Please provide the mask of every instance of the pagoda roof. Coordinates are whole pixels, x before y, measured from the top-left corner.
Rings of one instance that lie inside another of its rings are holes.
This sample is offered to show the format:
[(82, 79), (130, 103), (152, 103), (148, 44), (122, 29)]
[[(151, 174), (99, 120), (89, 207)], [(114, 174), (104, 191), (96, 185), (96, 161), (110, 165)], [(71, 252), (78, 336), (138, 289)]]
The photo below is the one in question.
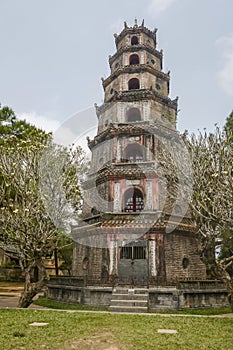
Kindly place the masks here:
[(109, 59), (109, 64), (111, 65), (122, 53), (127, 52), (132, 52), (145, 50), (154, 55), (158, 58), (162, 59), (163, 55), (163, 50), (161, 50), (159, 51), (152, 47), (147, 44), (137, 44), (139, 45), (129, 46), (123, 46), (117, 50), (117, 52), (113, 55), (111, 56), (110, 54)]
[(138, 25), (136, 18), (133, 26), (129, 27), (125, 21), (124, 24), (124, 28), (120, 34), (119, 35), (115, 34), (114, 34), (116, 45), (127, 35), (130, 34), (144, 33), (153, 39), (155, 42), (156, 44), (156, 38), (157, 28), (156, 28), (152, 31), (145, 27), (144, 24), (144, 20), (143, 20), (141, 25)]
[(169, 99), (171, 98), (166, 97), (159, 93), (155, 90), (151, 89), (141, 89), (137, 90), (130, 90), (118, 91), (114, 91), (114, 93), (110, 99), (100, 106), (94, 105), (96, 106), (96, 110), (97, 116), (98, 117), (112, 106), (111, 102), (118, 102), (116, 101), (127, 102), (132, 102), (144, 100), (153, 100), (168, 106), (177, 111), (178, 105), (178, 97), (177, 97), (173, 100)]
[(165, 73), (156, 69), (150, 65), (148, 64), (140, 64), (136, 65), (131, 65), (123, 66), (119, 66), (118, 69), (107, 78), (104, 80), (103, 81), (103, 86), (105, 89), (107, 85), (108, 85), (121, 74), (124, 73), (133, 73), (148, 72), (154, 75), (167, 81), (171, 80), (170, 79), (170, 77), (169, 73)]
[(168, 214), (165, 214), (159, 211), (155, 212), (148, 212), (131, 213), (102, 213), (96, 216), (85, 219), (79, 226), (74, 226), (72, 230), (72, 234), (74, 238), (88, 239), (89, 234), (89, 238), (106, 234), (110, 234), (119, 235), (118, 238), (122, 238), (122, 233), (126, 239), (130, 235), (138, 234), (143, 236), (155, 233), (162, 233), (166, 234), (166, 229), (170, 231), (196, 233), (196, 228), (192, 221), (189, 217), (172, 216)]
[(104, 130), (100, 133), (92, 140), (88, 139), (88, 147), (91, 149), (100, 143), (107, 140), (112, 138), (116, 135), (125, 135), (129, 136), (133, 135), (152, 134), (158, 134), (163, 136), (169, 138), (173, 135), (177, 137), (180, 133), (176, 130), (170, 128), (163, 124), (156, 121), (152, 122), (144, 121), (145, 122), (127, 123), (119, 123), (109, 124), (109, 127)]

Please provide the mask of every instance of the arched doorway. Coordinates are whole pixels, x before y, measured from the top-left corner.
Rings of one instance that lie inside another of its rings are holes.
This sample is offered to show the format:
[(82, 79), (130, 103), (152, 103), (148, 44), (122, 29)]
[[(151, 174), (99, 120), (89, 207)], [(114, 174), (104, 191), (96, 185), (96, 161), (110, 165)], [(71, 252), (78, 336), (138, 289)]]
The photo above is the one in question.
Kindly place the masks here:
[(141, 190), (135, 187), (131, 187), (126, 191), (124, 195), (123, 210), (125, 212), (141, 212), (144, 208), (144, 202), (143, 195)]
[(132, 54), (130, 57), (130, 65), (136, 65), (140, 63), (139, 60), (139, 56), (136, 54)]
[(129, 80), (128, 85), (129, 90), (133, 90), (140, 89), (140, 84), (139, 79), (135, 78), (133, 78)]

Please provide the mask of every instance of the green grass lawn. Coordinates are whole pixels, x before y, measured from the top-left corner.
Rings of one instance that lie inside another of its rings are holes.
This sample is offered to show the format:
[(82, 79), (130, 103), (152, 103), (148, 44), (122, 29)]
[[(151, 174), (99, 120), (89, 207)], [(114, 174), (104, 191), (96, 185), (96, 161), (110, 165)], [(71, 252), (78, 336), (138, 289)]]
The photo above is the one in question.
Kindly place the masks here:
[[(231, 350), (233, 343), (233, 319), (227, 318), (185, 317), (167, 317), (150, 315), (146, 316), (140, 315), (127, 315), (88, 313), (81, 313), (69, 311), (0, 309), (0, 350), (36, 350), (47, 349), (66, 350), (70, 349), (89, 350), (117, 349), (124, 350), (143, 350), (154, 349), (158, 350), (162, 349), (167, 350)], [(174, 329), (179, 332), (176, 334), (159, 334), (157, 329)], [(48, 322), (48, 325), (43, 327), (33, 327), (28, 325), (33, 322)]]

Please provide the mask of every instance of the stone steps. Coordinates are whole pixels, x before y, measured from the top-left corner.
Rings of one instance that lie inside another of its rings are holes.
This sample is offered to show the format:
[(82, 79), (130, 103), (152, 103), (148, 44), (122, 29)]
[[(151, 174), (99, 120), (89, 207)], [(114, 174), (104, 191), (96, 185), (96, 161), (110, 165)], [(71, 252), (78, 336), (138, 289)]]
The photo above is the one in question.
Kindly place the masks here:
[(139, 313), (147, 313), (148, 311), (148, 292), (146, 288), (144, 289), (140, 289), (116, 288), (113, 290), (111, 303), (109, 309), (110, 312), (118, 312)]
[[(147, 294), (136, 294), (132, 295), (128, 295), (127, 300), (137, 300), (139, 301), (143, 300), (141, 301), (147, 300), (148, 296)], [(113, 294), (114, 298), (114, 300), (123, 300), (121, 299), (125, 300), (125, 299), (124, 295), (122, 298), (122, 294)]]
[(2, 286), (0, 288), (0, 296), (16, 296), (20, 295), (24, 288), (20, 286), (15, 286), (17, 287), (11, 286), (6, 287)]
[(111, 302), (111, 306), (128, 306), (133, 307), (131, 306), (140, 307), (147, 307), (148, 302), (146, 301), (148, 300), (140, 300), (142, 301), (138, 300), (112, 300)]
[(109, 309), (110, 312), (128, 313), (146, 313), (148, 312), (148, 308), (146, 307), (136, 307), (134, 306), (131, 307), (127, 306), (129, 307), (124, 306), (126, 307), (120, 306), (110, 306)]

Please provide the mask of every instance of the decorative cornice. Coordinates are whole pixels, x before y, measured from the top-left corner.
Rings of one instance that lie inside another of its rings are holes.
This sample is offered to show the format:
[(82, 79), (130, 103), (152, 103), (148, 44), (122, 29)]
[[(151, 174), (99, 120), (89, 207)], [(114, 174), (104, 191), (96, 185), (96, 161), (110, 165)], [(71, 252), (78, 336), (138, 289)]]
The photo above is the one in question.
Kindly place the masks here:
[(131, 102), (143, 100), (153, 100), (164, 103), (165, 104), (177, 111), (178, 103), (178, 97), (175, 98), (177, 99), (172, 100), (160, 94), (155, 90), (145, 89), (142, 89), (138, 90), (132, 90), (118, 91), (120, 92), (115, 91), (113, 96), (106, 102), (100, 106), (99, 107), (96, 103), (95, 106), (98, 119), (100, 115), (105, 112), (112, 106), (114, 102), (122, 101), (123, 102)]
[(113, 56), (109, 56), (109, 61), (110, 67), (116, 59), (125, 52), (132, 52), (145, 50), (152, 54), (158, 58), (162, 60), (163, 56), (163, 50), (161, 50), (159, 51), (152, 47), (146, 44), (137, 44), (139, 45), (128, 46), (124, 46), (119, 49)]
[(122, 135), (131, 136), (135, 136), (148, 134), (152, 134), (152, 135), (156, 134), (164, 137), (171, 138), (173, 134), (177, 135), (180, 133), (174, 129), (172, 129), (163, 124), (155, 121), (153, 123), (145, 121), (147, 122), (125, 123), (119, 123), (109, 124), (108, 128), (107, 128), (100, 133), (92, 140), (88, 139), (88, 147), (91, 149), (100, 143), (110, 139), (116, 136), (124, 136)]
[[(102, 213), (94, 217), (90, 217), (85, 219), (86, 224), (83, 226), (77, 227), (79, 226), (74, 227), (72, 231), (73, 234), (83, 234), (87, 235), (89, 229), (86, 223), (90, 225), (91, 235), (95, 234), (94, 232), (96, 228), (96, 234), (105, 233), (109, 234), (113, 233), (113, 229), (115, 234), (119, 233), (120, 234), (124, 233), (125, 234), (129, 233), (131, 234), (141, 230), (144, 238), (153, 239), (153, 233), (172, 234), (174, 233), (166, 233), (167, 227), (169, 230), (174, 229), (174, 232), (178, 232), (184, 233), (188, 232), (193, 234), (197, 232), (196, 228), (191, 219), (192, 218), (184, 217), (182, 219), (178, 216), (170, 216), (170, 214), (158, 211), (150, 212), (142, 211), (144, 212), (132, 213)], [(134, 229), (134, 232), (131, 230)]]
[(121, 74), (128, 73), (133, 73), (148, 72), (154, 75), (165, 80), (165, 81), (169, 81), (170, 80), (170, 76), (167, 72), (167, 74), (154, 68), (151, 65), (147, 64), (140, 64), (136, 65), (131, 65), (123, 66), (119, 66), (119, 68), (106, 79), (102, 82), (104, 89), (115, 79)]
[(82, 187), (86, 190), (89, 188), (91, 188), (97, 184), (100, 184), (111, 180), (113, 181), (123, 179), (131, 179), (129, 180), (138, 179), (142, 179), (146, 178), (149, 179), (153, 179), (158, 177), (156, 170), (157, 161), (154, 160), (149, 162), (131, 163), (112, 163), (106, 164), (99, 170), (93, 174), (89, 174), (88, 179), (82, 182)]
[(178, 97), (174, 100), (169, 99), (171, 98), (166, 97), (159, 93), (155, 90), (151, 89), (140, 89), (138, 90), (131, 90), (119, 91), (115, 91), (114, 94), (107, 102), (118, 101), (127, 102), (131, 102), (152, 99), (150, 100), (155, 100), (168, 106), (172, 108), (177, 112)]
[(132, 27), (128, 27), (126, 24), (122, 32), (119, 35), (115, 34), (114, 34), (116, 45), (127, 35), (130, 34), (138, 34), (143, 33), (147, 35), (153, 39), (156, 45), (156, 34), (157, 30), (155, 27), (154, 31), (149, 30), (149, 29), (144, 26), (144, 24), (143, 22), (141, 26), (139, 26), (135, 23), (136, 24)]

